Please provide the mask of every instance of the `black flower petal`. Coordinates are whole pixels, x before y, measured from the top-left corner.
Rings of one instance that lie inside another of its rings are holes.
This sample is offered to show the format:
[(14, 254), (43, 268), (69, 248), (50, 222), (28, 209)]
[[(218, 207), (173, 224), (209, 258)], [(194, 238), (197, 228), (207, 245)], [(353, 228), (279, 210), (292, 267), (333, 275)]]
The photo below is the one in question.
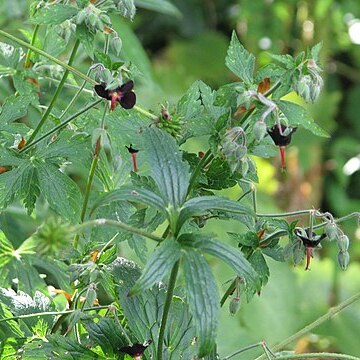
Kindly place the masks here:
[(120, 102), (121, 106), (125, 109), (129, 109), (133, 108), (136, 102), (136, 95), (134, 92), (130, 91), (131, 92), (124, 93), (124, 95), (120, 98)]
[(121, 348), (120, 347), (120, 352), (126, 353), (127, 354), (133, 357), (138, 357), (142, 355), (146, 349), (152, 342), (152, 340), (148, 340), (143, 344), (135, 343), (131, 346), (125, 346)]
[(125, 146), (128, 150), (128, 152), (132, 154), (133, 153), (137, 153), (140, 151), (137, 149), (132, 148), (132, 144), (129, 145), (131, 146)]
[[(274, 142), (276, 146), (285, 146), (289, 145), (291, 141), (292, 135), (297, 129), (296, 127), (294, 128), (289, 128), (281, 123), (281, 133), (279, 127), (276, 123), (272, 128), (267, 130), (268, 134), (270, 135)], [(284, 135), (284, 133), (289, 131), (288, 135)]]
[(312, 239), (310, 241), (309, 228), (305, 229), (305, 230), (307, 237), (305, 237), (301, 235), (301, 231), (299, 229), (295, 229), (294, 233), (302, 242), (305, 247), (308, 248), (313, 248), (317, 247), (320, 243), (327, 235), (324, 232), (317, 240), (317, 236), (313, 231), (312, 235)]
[(102, 83), (103, 84), (96, 84), (94, 88), (97, 95), (108, 100), (111, 100), (111, 96), (109, 90), (106, 90), (106, 84)]

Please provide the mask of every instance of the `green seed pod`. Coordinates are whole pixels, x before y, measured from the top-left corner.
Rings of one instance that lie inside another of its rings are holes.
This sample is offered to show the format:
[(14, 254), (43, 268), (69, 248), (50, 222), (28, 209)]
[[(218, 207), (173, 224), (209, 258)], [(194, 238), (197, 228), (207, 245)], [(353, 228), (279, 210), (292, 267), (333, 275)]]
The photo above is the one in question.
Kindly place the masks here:
[(237, 297), (233, 298), (230, 303), (229, 306), (229, 311), (231, 315), (235, 315), (238, 311), (240, 308), (241, 303), (240, 298), (238, 295)]
[(111, 46), (117, 55), (119, 55), (121, 51), (122, 47), (122, 41), (120, 37), (119, 36), (115, 36), (111, 41)]
[(339, 251), (338, 256), (338, 262), (342, 270), (346, 270), (348, 266), (350, 258), (349, 253), (346, 251)]
[(349, 245), (349, 239), (347, 235), (342, 235), (337, 238), (337, 243), (338, 247), (341, 252), (347, 252)]
[(254, 135), (255, 139), (259, 142), (264, 138), (267, 132), (267, 127), (264, 121), (259, 121), (255, 123), (254, 128)]
[(336, 224), (331, 222), (329, 222), (325, 227), (325, 232), (328, 238), (331, 240), (337, 239), (339, 236), (339, 231)]

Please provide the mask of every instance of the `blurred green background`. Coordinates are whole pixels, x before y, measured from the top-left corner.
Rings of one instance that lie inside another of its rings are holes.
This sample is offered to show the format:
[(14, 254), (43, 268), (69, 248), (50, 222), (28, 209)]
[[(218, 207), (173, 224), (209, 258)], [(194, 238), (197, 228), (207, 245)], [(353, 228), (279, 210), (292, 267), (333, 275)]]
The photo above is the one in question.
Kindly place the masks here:
[[(288, 172), (284, 175), (280, 174), (278, 160), (257, 160), (260, 182), (258, 188), (259, 212), (288, 211), (313, 207), (332, 212), (337, 218), (360, 208), (360, 0), (320, 0), (314, 1), (274, 0), (172, 0), (182, 15), (175, 16), (158, 13), (140, 8), (132, 23), (113, 16), (114, 27), (123, 39), (123, 58), (131, 60), (141, 72), (137, 80), (137, 92), (140, 105), (158, 112), (162, 103), (174, 104), (195, 80), (200, 79), (215, 88), (223, 84), (236, 80), (225, 66), (224, 61), (232, 30), (236, 30), (245, 47), (256, 55), (261, 66), (270, 61), (268, 53), (295, 54), (321, 41), (324, 45), (321, 53), (325, 86), (319, 100), (308, 107), (316, 121), (333, 136), (329, 139), (319, 139), (304, 130), (298, 131), (288, 151)], [(230, 316), (226, 306), (222, 312), (217, 349), (224, 356), (244, 346), (263, 340), (270, 346), (284, 339), (325, 312), (333, 305), (360, 290), (360, 230), (354, 220), (341, 226), (351, 239), (350, 251), (351, 263), (348, 270), (344, 273), (339, 269), (336, 258), (336, 244), (325, 243), (312, 262), (312, 271), (305, 272), (302, 266), (296, 269), (290, 264), (270, 262), (271, 272), (270, 280), (261, 295), (248, 304), (243, 301), (240, 312), (234, 317)], [(293, 345), (300, 351), (337, 351), (360, 356), (360, 304), (356, 304)], [(0, 0), (0, 27), (19, 36), (18, 28), (24, 27), (30, 31), (32, 27), (27, 18), (29, 0)], [(242, 231), (238, 224), (218, 221), (207, 224), (207, 230), (216, 232), (228, 242), (226, 231)], [(218, 276), (220, 291), (224, 292), (233, 273), (215, 261), (213, 266)], [(3, 228), (14, 223), (24, 224), (25, 215), (14, 215), (14, 211), (1, 214), (0, 223)], [(13, 91), (10, 81), (0, 81), (0, 101)], [(85, 72), (88, 63), (81, 55), (74, 65)], [(186, 144), (187, 148), (197, 150), (206, 144), (206, 139), (199, 139), (196, 144)], [(233, 359), (251, 359), (260, 352), (255, 350)], [(237, 187), (226, 193), (234, 198), (242, 193)], [(124, 247), (121, 251), (127, 256), (133, 256), (130, 249)], [(33, 223), (23, 233), (29, 232), (35, 227)], [(300, 101), (294, 94), (291, 100)], [(69, 101), (64, 94), (63, 103)]]

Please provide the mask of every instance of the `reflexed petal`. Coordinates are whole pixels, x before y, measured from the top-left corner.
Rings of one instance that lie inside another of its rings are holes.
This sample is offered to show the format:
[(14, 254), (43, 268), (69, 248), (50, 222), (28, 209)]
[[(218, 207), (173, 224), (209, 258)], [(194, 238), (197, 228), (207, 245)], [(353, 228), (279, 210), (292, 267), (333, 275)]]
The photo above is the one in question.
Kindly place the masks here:
[(97, 84), (99, 85), (95, 85), (94, 89), (98, 96), (99, 96), (108, 100), (111, 100), (111, 97), (108, 90), (106, 90), (106, 85), (104, 84)]
[(132, 90), (134, 86), (134, 82), (131, 80), (129, 80), (129, 81), (120, 86), (121, 87), (116, 90), (119, 91), (122, 93), (126, 93)]
[(136, 96), (134, 92), (127, 92), (121, 97), (120, 102), (121, 106), (125, 109), (129, 109), (133, 108), (136, 102)]

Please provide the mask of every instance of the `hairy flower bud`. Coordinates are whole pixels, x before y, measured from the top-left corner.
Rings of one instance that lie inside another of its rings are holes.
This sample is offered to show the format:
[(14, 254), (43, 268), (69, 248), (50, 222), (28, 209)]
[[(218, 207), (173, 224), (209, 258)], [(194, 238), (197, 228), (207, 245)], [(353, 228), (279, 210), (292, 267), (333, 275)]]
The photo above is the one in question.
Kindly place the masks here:
[(112, 38), (111, 42), (111, 46), (117, 55), (119, 55), (121, 51), (122, 47), (122, 41), (120, 37), (116, 35), (116, 36)]
[(325, 227), (325, 232), (329, 239), (329, 240), (333, 240), (338, 238), (340, 234), (336, 224), (332, 222), (329, 222)]
[(254, 128), (254, 135), (255, 139), (259, 142), (263, 139), (267, 132), (267, 127), (264, 121), (259, 121), (255, 123)]
[(338, 247), (341, 252), (347, 252), (349, 245), (349, 239), (347, 235), (342, 235), (337, 238), (337, 243)]
[(348, 266), (350, 258), (349, 253), (346, 251), (339, 251), (338, 256), (338, 262), (342, 270), (346, 270)]
[(238, 311), (240, 309), (241, 301), (240, 296), (236, 296), (238, 297), (233, 298), (229, 304), (229, 311), (231, 315), (235, 315)]

